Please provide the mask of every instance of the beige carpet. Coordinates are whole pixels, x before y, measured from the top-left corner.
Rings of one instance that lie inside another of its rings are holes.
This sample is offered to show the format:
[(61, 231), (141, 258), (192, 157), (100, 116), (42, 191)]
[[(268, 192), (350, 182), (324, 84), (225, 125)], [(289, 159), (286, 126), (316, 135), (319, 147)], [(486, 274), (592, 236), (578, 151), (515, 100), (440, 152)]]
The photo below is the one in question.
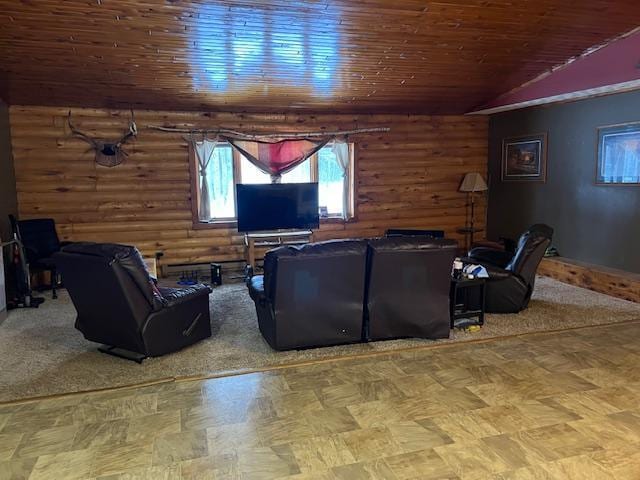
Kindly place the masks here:
[[(241, 369), (255, 369), (346, 355), (353, 355), (411, 347), (432, 345), (436, 342), (425, 340), (400, 340), (286, 352), (274, 352), (263, 340), (258, 330), (255, 311), (244, 284), (231, 284), (217, 288), (210, 297), (213, 321), (213, 337), (183, 351), (159, 358), (148, 359), (141, 365), (96, 352), (97, 345), (86, 341), (74, 327), (75, 311), (66, 293), (62, 292), (58, 301), (49, 299), (38, 309), (12, 311), (0, 329), (0, 402), (32, 397), (129, 385), (162, 379), (199, 375), (213, 375)], [(488, 315), (485, 326), (478, 333), (453, 332), (451, 339), (438, 342), (452, 342), (640, 319), (640, 305), (564, 284), (545, 278), (539, 278), (529, 309), (517, 315)]]

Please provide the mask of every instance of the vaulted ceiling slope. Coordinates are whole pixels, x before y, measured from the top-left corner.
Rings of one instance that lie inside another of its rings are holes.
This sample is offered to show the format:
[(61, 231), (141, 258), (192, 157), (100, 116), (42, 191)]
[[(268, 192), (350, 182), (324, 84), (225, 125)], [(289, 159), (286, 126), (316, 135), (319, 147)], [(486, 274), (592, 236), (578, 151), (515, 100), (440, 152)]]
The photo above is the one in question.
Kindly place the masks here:
[(585, 50), (640, 25), (640, 2), (636, 0), (419, 0), (261, 0), (190, 1), (186, 0), (0, 0), (0, 95), (11, 104), (59, 105), (187, 110), (284, 112), (289, 111), (363, 113), (372, 112), (431, 113), (464, 113), (529, 80)]

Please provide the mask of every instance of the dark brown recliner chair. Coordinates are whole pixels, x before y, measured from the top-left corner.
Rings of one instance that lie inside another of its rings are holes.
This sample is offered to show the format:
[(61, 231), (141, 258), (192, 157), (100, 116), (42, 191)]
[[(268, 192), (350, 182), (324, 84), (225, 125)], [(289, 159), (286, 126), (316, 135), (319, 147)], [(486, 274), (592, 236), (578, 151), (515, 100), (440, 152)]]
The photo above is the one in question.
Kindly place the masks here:
[(553, 233), (553, 229), (547, 225), (543, 224), (534, 224), (522, 233), (516, 244), (514, 240), (503, 239), (512, 245), (511, 249), (499, 249), (487, 247), (477, 247), (470, 250), (467, 255), (468, 261), (485, 265), (488, 264), (501, 268), (505, 268), (513, 258), (516, 252), (524, 240), (533, 233), (537, 233), (543, 236), (547, 237), (551, 240)]
[(54, 258), (78, 314), (75, 325), (88, 340), (105, 344), (100, 351), (140, 362), (147, 356), (158, 356), (181, 349), (198, 341), (211, 336), (209, 305), (208, 297), (211, 289), (204, 285), (195, 285), (185, 289), (157, 288), (138, 250), (132, 246), (78, 242), (63, 248)]
[(476, 263), (485, 266), (489, 275), (486, 286), (485, 308), (487, 313), (517, 313), (527, 308), (534, 289), (536, 272), (539, 265), (552, 239), (553, 229), (545, 224), (536, 224), (521, 235), (515, 253), (506, 252), (482, 248), (472, 249), (467, 257), (463, 260), (468, 263)]
[(266, 252), (264, 263), (264, 275), (254, 276), (249, 282), (249, 292), (255, 303), (260, 331), (271, 347), (277, 350), (283, 350), (359, 342), (362, 338), (364, 293), (365, 288), (366, 244), (365, 240), (339, 240), (304, 245), (299, 247), (285, 246)]
[(421, 237), (397, 237), (369, 240), (369, 269), (367, 293), (368, 340), (377, 340), (406, 337), (433, 338), (448, 338), (450, 330), (449, 303), (449, 296), (452, 265), (456, 252), (457, 243), (453, 240), (437, 239)]

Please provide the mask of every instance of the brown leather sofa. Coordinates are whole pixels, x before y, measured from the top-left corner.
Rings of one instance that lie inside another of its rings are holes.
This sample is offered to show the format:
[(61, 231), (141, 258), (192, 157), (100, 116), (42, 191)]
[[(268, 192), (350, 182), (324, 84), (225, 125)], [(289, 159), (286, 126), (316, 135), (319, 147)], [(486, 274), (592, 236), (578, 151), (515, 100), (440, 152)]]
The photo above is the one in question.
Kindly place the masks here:
[(456, 246), (454, 241), (417, 237), (402, 237), (371, 240), (340, 240), (310, 244), (298, 247), (286, 246), (266, 252), (263, 275), (255, 276), (249, 281), (249, 292), (255, 303), (260, 331), (271, 347), (280, 350), (325, 346), (411, 336), (430, 338), (448, 337), (449, 331), (448, 295), (451, 268)]
[(256, 305), (260, 331), (271, 347), (277, 350), (283, 350), (359, 342), (363, 334), (364, 298), (367, 243), (363, 240), (339, 240), (304, 245), (298, 247), (290, 246), (282, 247), (266, 252), (264, 263), (264, 275), (252, 277), (249, 284), (249, 292)]
[(454, 240), (433, 239), (422, 237), (396, 237), (369, 240), (369, 262), (367, 276), (367, 284), (368, 340), (380, 340), (403, 337), (436, 338), (448, 338), (450, 330), (449, 309), (449, 295), (452, 264), (455, 257), (457, 244)]
[(181, 349), (198, 341), (211, 336), (209, 301), (210, 287), (203, 285), (196, 285), (182, 289), (156, 287), (154, 280), (150, 275), (138, 250), (133, 246), (79, 242), (65, 247), (53, 256), (78, 314), (75, 325), (88, 340), (105, 344), (101, 351), (141, 362), (146, 356), (158, 356)]

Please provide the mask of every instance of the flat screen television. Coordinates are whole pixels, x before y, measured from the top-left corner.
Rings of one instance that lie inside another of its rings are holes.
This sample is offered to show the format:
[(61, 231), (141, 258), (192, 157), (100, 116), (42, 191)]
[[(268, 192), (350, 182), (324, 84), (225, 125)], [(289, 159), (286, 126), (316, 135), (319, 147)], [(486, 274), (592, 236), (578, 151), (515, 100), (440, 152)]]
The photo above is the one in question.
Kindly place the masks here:
[(250, 232), (283, 229), (311, 229), (319, 227), (318, 191), (318, 183), (290, 183), (286, 184), (237, 184), (237, 202), (238, 232)]

